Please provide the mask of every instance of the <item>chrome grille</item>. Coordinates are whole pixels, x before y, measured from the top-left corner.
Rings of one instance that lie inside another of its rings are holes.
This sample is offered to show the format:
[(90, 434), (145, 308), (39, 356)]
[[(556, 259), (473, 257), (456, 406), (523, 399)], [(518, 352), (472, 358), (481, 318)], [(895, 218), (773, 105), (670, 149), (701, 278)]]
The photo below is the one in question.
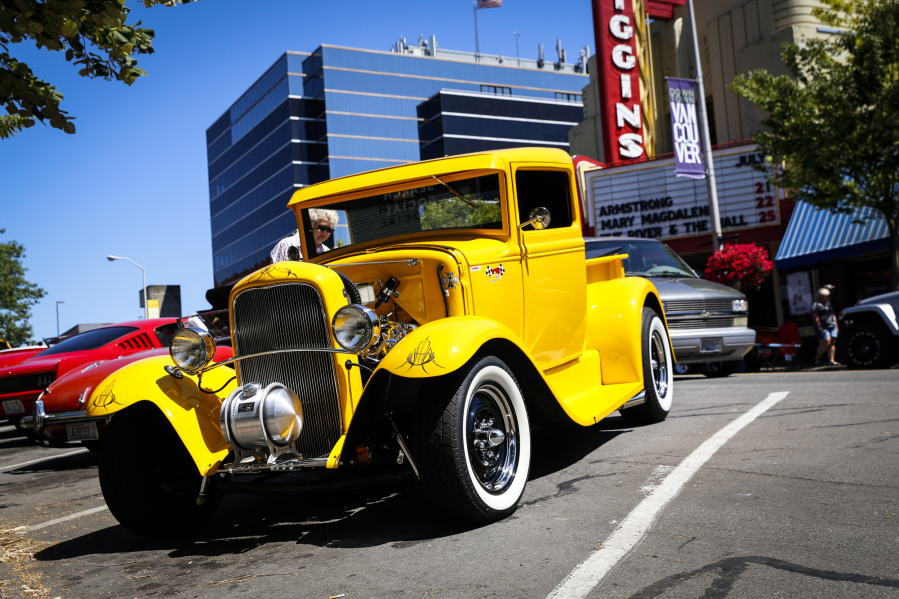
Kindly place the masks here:
[(669, 329), (673, 330), (682, 329), (693, 329), (716, 328), (730, 327), (734, 326), (734, 317), (730, 316), (713, 316), (706, 319), (699, 317), (692, 317), (670, 318), (667, 321)]
[[(323, 347), (330, 347), (330, 325), (321, 297), (315, 288), (305, 283), (287, 283), (252, 289), (239, 293), (234, 302), (234, 354), (238, 356), (279, 349)], [(304, 427), (295, 445), (298, 452), (306, 458), (327, 456), (342, 433), (339, 395), (332, 354), (312, 352), (294, 352), (250, 358), (236, 363), (241, 384), (257, 382), (265, 386), (273, 382), (278, 382), (295, 391), (303, 403)]]
[(729, 299), (723, 300), (715, 299), (713, 300), (699, 300), (667, 301), (663, 302), (666, 315), (681, 312), (700, 312), (704, 311), (717, 312), (725, 311), (730, 313), (733, 309), (733, 300)]

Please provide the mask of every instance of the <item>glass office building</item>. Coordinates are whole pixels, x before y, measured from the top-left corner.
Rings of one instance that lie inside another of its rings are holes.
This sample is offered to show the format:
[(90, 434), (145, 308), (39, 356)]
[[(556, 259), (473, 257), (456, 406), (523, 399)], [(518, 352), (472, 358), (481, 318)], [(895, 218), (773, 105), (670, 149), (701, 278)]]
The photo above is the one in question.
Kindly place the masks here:
[(452, 155), (524, 146), (541, 146), (569, 150), (568, 130), (580, 122), (583, 116), (583, 106), (579, 99), (568, 99), (573, 95), (556, 91), (557, 99), (524, 97), (507, 94), (442, 90), (418, 107), (420, 150), (420, 158), (424, 160)]
[[(482, 139), (470, 139), (461, 151), (445, 145), (438, 155), (527, 145), (542, 139), (567, 150), (567, 136), (559, 136), (562, 125), (548, 125), (549, 138), (535, 136), (535, 121), (579, 121), (582, 113), (580, 91), (588, 81), (583, 59), (577, 64), (564, 63), (564, 52), (556, 63), (441, 50), (434, 39), (411, 46), (401, 40), (390, 53), (322, 45), (312, 53), (286, 52), (206, 131), (214, 276), (216, 286), (229, 284), (268, 262), (271, 247), (296, 229), (294, 214), (285, 207), (295, 189), (332, 178), (418, 160), (435, 154), (436, 144), (420, 140), (420, 107), (455, 92), (503, 98), (496, 106), (510, 106), (518, 97), (550, 102), (532, 102), (538, 111), (519, 116), (499, 110), (469, 117), (463, 133), (449, 133)], [(556, 117), (561, 105), (568, 109), (563, 119)]]

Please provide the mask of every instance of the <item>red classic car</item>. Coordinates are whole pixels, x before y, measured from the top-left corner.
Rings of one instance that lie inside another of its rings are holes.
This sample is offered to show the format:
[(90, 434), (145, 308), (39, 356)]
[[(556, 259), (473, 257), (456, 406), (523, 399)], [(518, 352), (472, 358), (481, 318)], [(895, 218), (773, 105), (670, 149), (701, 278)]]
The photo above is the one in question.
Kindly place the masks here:
[[(34, 404), (31, 414), (21, 420), (21, 427), (41, 440), (54, 444), (70, 441), (80, 441), (92, 451), (97, 449), (97, 442), (106, 428), (106, 418), (91, 418), (86, 416), (86, 402), (91, 393), (111, 374), (127, 365), (145, 358), (168, 354), (169, 337), (181, 326), (191, 326), (206, 329), (217, 339), (230, 341), (228, 334), (228, 310), (206, 312), (178, 320), (166, 325), (164, 331), (156, 337), (162, 346), (113, 357), (102, 358), (96, 357), (81, 368), (72, 369), (49, 384)], [(213, 360), (217, 362), (233, 357), (230, 346), (218, 346)]]
[(31, 346), (0, 350), (0, 373), (6, 366), (12, 366), (19, 363), (27, 358), (48, 348), (44, 344), (37, 346)]
[(0, 418), (9, 418), (19, 429), (21, 417), (32, 413), (35, 400), (56, 379), (72, 371), (83, 369), (97, 362), (125, 357), (150, 349), (167, 348), (170, 340), (179, 326), (176, 318), (164, 318), (128, 322), (101, 327), (69, 338), (53, 346), (38, 352), (13, 365), (3, 365), (0, 369)]

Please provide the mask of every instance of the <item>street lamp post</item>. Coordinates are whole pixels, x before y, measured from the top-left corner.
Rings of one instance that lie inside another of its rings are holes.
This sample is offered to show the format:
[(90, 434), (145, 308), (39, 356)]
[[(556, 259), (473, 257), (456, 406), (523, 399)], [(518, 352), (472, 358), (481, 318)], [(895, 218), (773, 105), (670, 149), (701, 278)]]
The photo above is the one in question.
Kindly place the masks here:
[(60, 335), (59, 314), (59, 304), (61, 304), (65, 302), (63, 301), (56, 301), (56, 306), (57, 328), (57, 337), (61, 336)]
[(521, 66), (520, 62), (520, 58), (519, 39), (520, 35), (517, 31), (512, 34), (515, 36), (516, 42), (516, 50), (517, 62), (517, 66)]
[(145, 319), (149, 319), (149, 313), (147, 292), (146, 283), (145, 269), (141, 266), (129, 258), (110, 255), (106, 256), (109, 261), (122, 260), (126, 260), (130, 262), (142, 270), (143, 280), (143, 296), (145, 311)]
[(701, 133), (703, 149), (706, 161), (706, 177), (710, 210), (710, 218), (712, 226), (712, 243), (713, 251), (718, 251), (721, 245), (722, 235), (713, 158), (712, 154), (707, 110), (706, 109), (703, 79), (698, 40), (698, 34), (695, 23), (694, 0), (688, 0), (688, 7), (693, 43), (693, 49), (696, 72), (696, 79), (698, 91), (698, 106), (700, 113)]

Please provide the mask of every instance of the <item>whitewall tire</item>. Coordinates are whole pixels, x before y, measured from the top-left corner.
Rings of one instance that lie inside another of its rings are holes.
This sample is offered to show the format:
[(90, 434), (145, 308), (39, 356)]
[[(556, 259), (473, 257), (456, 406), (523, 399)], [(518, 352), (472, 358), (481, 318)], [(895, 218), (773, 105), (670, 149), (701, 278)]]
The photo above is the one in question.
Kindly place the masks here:
[(526, 486), (531, 456), (531, 434), (525, 401), (518, 384), (508, 367), (500, 359), (490, 356), (476, 361), (455, 375), (451, 390), (423, 400), (416, 418), (415, 457), (421, 462), (419, 486), (442, 510), (460, 519), (479, 522), (489, 522), (501, 519), (514, 512)]
[(644, 388), (644, 403), (633, 407), (620, 409), (620, 413), (625, 419), (634, 424), (646, 424), (664, 421), (673, 406), (674, 361), (667, 332), (659, 315), (652, 308), (644, 307), (641, 330)]

